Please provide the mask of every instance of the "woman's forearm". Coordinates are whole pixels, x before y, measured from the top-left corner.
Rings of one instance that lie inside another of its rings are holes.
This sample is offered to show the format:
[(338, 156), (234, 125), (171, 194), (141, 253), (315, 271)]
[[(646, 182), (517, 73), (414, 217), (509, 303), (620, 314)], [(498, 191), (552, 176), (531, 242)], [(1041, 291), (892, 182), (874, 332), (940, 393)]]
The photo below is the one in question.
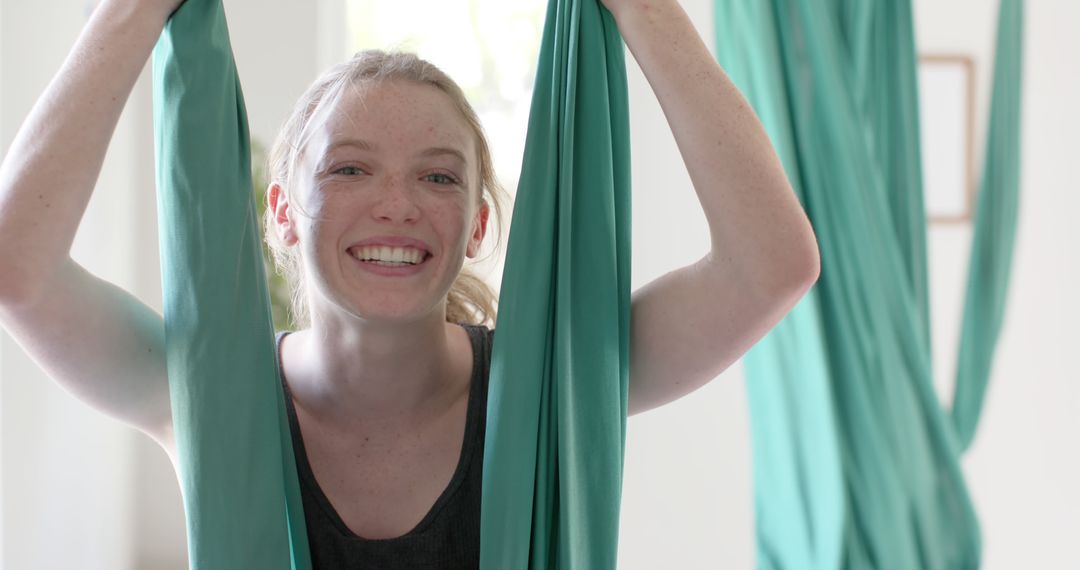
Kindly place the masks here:
[(39, 99), (14, 138), (0, 169), (0, 301), (16, 301), (32, 292), (65, 261), (99, 175), (106, 151), (127, 99), (156, 42), (168, 14), (150, 7), (149, 1), (106, 0), (98, 6), (63, 65)]

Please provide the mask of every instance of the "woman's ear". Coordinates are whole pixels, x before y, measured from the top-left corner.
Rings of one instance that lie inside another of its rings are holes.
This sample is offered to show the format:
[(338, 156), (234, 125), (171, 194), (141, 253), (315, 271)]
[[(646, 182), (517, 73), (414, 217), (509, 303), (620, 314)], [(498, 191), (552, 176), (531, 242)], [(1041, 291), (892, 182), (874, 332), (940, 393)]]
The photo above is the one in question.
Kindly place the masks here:
[(298, 240), (295, 229), (289, 210), (290, 207), (287, 194), (282, 186), (275, 181), (268, 186), (267, 193), (267, 199), (268, 207), (273, 213), (274, 221), (278, 236), (286, 246), (293, 246)]
[(489, 207), (486, 201), (482, 201), (473, 222), (473, 230), (468, 243), (466, 254), (467, 258), (475, 258), (479, 253), (481, 244), (485, 235), (490, 211)]

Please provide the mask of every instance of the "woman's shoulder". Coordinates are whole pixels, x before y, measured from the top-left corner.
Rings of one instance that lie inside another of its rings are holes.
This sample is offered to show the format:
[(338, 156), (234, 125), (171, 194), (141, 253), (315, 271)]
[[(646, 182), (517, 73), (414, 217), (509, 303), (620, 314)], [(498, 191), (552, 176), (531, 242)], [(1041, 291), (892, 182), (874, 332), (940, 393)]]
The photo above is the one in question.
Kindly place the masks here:
[(492, 343), (494, 336), (494, 329), (482, 324), (457, 323), (466, 330), (471, 341), (474, 359), (474, 369), (478, 367), (485, 372), (489, 365), (491, 358)]
[(470, 338), (471, 338), (485, 342), (489, 344), (494, 335), (494, 329), (484, 324), (479, 324), (459, 323), (469, 334)]
[(486, 324), (460, 323), (456, 323), (460, 326), (464, 328), (472, 334), (489, 337), (493, 336), (494, 332), (494, 328), (490, 327)]

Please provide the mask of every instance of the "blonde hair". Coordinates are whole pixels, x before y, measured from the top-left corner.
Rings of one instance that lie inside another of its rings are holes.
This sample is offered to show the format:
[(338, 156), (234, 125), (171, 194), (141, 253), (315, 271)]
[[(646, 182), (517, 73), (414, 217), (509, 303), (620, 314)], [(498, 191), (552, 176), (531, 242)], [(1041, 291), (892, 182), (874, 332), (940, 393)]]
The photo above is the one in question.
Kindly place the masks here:
[[(270, 181), (282, 187), (291, 204), (299, 204), (292, 193), (292, 181), (301, 154), (311, 135), (309, 131), (315, 116), (332, 105), (346, 87), (363, 86), (390, 80), (402, 80), (436, 87), (451, 99), (475, 135), (479, 170), (480, 199), (488, 204), (490, 211), (489, 233), (495, 233), (495, 251), (500, 241), (506, 193), (496, 178), (489, 145), (479, 118), (457, 83), (434, 65), (410, 53), (366, 50), (356, 54), (348, 61), (333, 67), (311, 85), (298, 101), (290, 117), (284, 124), (269, 154), (268, 163)], [(494, 325), (497, 302), (496, 294), (485, 281), (465, 267), (460, 272), (447, 295), (446, 320), (450, 322)], [(310, 316), (307, 303), (307, 286), (298, 248), (286, 246), (277, 234), (274, 212), (268, 206), (264, 219), (264, 234), (278, 272), (284, 277), (292, 292), (290, 302), (293, 324), (300, 329), (310, 325)]]

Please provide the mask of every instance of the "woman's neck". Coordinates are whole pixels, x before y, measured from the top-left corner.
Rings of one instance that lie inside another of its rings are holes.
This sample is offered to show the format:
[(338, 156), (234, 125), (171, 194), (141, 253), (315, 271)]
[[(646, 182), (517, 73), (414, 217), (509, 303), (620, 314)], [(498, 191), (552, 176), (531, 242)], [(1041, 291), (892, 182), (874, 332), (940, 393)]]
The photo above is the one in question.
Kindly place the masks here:
[(461, 327), (435, 318), (403, 324), (351, 322), (346, 326), (339, 322), (313, 319), (311, 328), (289, 335), (282, 346), (282, 359), (286, 377), (297, 404), (312, 416), (345, 428), (355, 423), (410, 424), (427, 421), (444, 413), (467, 394), (471, 363), (468, 335)]

